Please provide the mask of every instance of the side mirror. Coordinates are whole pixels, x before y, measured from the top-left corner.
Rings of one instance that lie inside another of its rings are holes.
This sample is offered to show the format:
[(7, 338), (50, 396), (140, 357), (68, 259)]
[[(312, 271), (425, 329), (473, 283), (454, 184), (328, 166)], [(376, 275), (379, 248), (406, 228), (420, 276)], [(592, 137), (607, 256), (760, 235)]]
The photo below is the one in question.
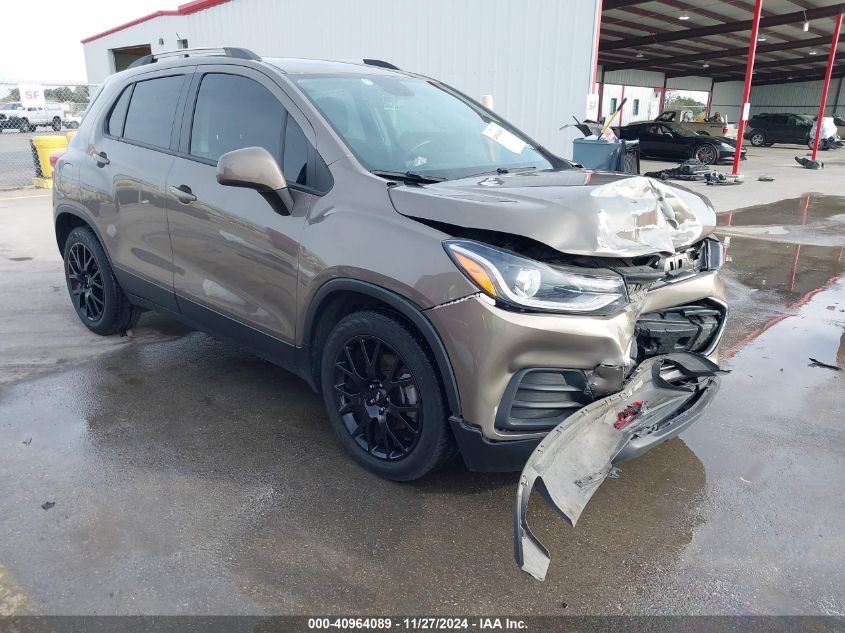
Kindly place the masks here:
[(218, 160), (216, 176), (218, 183), (222, 185), (255, 189), (282, 215), (289, 215), (293, 207), (294, 203), (285, 178), (274, 157), (265, 149), (261, 147), (248, 147), (222, 154)]

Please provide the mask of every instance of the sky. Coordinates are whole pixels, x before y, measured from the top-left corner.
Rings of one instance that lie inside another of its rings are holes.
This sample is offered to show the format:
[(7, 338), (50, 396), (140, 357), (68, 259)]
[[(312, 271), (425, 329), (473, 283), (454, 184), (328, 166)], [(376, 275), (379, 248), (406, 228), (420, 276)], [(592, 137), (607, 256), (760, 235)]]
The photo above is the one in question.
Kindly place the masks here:
[(45, 17), (29, 20), (3, 19), (0, 28), (0, 83), (38, 82), (85, 82), (86, 76), (81, 39), (158, 10), (174, 9), (188, 0), (78, 0), (74, 2), (66, 0), (38, 0), (38, 14)]

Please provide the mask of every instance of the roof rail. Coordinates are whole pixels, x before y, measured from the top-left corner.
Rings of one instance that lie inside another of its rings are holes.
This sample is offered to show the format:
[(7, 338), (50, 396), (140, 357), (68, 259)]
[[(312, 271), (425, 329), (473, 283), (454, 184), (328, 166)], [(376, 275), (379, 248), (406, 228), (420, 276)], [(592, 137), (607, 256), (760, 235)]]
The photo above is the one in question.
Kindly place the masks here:
[(389, 69), (396, 70), (401, 70), (396, 66), (389, 62), (377, 59), (363, 59), (363, 64), (367, 65)]
[(181, 49), (153, 54), (144, 56), (136, 60), (129, 65), (129, 68), (138, 67), (154, 63), (161, 59), (197, 56), (223, 56), (233, 58), (253, 60), (258, 60), (261, 58), (256, 54), (248, 49), (236, 47), (212, 47), (208, 48), (203, 48)]

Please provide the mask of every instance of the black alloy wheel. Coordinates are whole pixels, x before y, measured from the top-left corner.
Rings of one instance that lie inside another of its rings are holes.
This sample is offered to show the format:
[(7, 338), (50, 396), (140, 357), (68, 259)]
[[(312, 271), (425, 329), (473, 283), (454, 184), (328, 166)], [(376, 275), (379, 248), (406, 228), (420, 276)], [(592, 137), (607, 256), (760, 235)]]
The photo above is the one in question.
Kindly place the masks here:
[(405, 459), (417, 446), (423, 427), (423, 406), (420, 389), (408, 366), (396, 350), (384, 341), (374, 336), (360, 335), (348, 340), (337, 355), (334, 367), (334, 399), (337, 412), (350, 436), (361, 450), (377, 460), (391, 462)]
[(81, 318), (95, 324), (101, 320), (104, 312), (106, 298), (102, 273), (93, 254), (86, 245), (81, 242), (76, 242), (71, 246), (66, 263), (66, 272), (74, 307)]
[(63, 249), (65, 276), (68, 290), (74, 309), (82, 323), (91, 331), (103, 336), (125, 332), (135, 326), (141, 313), (141, 309), (133, 305), (118, 283), (111, 268), (107, 255), (92, 229), (86, 226), (81, 226), (72, 230), (66, 239)]
[(421, 478), (444, 465), (457, 454), (457, 446), (450, 425), (446, 397), (437, 364), (428, 352), (422, 335), (400, 317), (381, 310), (363, 310), (345, 316), (336, 323), (320, 346), (320, 385), (329, 420), (341, 446), (359, 465), (384, 478), (395, 481), (411, 481)]

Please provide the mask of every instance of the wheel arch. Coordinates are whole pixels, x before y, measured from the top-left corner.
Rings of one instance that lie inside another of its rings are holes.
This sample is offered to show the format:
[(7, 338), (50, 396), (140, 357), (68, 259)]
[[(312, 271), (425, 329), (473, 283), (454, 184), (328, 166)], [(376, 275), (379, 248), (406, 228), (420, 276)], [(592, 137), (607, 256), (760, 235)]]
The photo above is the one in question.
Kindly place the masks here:
[(420, 307), (395, 292), (374, 284), (360, 280), (339, 278), (328, 281), (317, 290), (308, 308), (303, 326), (303, 341), (306, 349), (314, 384), (320, 385), (319, 375), (322, 357), (322, 344), (335, 324), (347, 315), (362, 309), (384, 310), (398, 316), (417, 332), (430, 352), (438, 370), (451, 414), (459, 418), (461, 414), (459, 394), (454, 373), (445, 348), (439, 335)]
[(64, 246), (69, 235), (74, 229), (83, 226), (91, 229), (94, 233), (103, 248), (110, 265), (112, 264), (110, 255), (105, 247), (105, 243), (96, 225), (75, 208), (68, 205), (59, 205), (56, 210), (54, 224), (57, 246), (59, 250), (60, 254), (64, 255)]

